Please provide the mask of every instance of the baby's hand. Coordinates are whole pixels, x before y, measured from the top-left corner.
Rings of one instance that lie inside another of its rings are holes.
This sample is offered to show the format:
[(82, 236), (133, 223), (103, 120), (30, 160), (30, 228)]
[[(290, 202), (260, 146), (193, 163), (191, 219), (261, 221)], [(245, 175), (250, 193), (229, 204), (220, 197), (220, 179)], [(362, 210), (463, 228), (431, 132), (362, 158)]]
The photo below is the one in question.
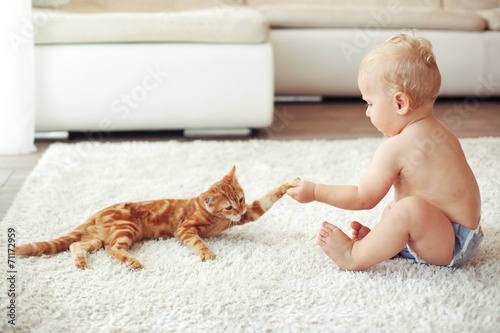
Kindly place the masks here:
[(307, 181), (303, 181), (298, 178), (288, 182), (293, 187), (287, 190), (288, 195), (297, 201), (301, 203), (308, 203), (314, 201), (315, 199), (314, 193), (315, 183)]

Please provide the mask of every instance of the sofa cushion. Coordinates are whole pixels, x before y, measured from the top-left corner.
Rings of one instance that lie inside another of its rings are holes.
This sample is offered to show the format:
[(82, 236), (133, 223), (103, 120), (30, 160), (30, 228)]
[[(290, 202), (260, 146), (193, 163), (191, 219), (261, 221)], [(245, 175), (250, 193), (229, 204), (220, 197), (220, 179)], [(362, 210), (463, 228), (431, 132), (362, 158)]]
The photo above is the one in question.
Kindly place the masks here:
[(226, 6), (222, 7), (177, 12), (135, 13), (76, 13), (59, 10), (33, 9), (33, 24), (35, 28), (35, 44), (64, 43), (97, 43), (120, 42), (196, 42), (219, 43), (261, 43), (267, 41), (269, 30), (269, 26), (265, 18), (256, 10), (242, 6)]
[[(220, 7), (234, 5), (240, 5), (244, 4), (244, 0), (139, 0), (71, 0), (71, 2), (60, 9), (67, 11), (86, 13), (99, 12), (165, 12), (190, 10), (197, 9), (215, 7)], [(35, 0), (38, 1), (69, 1), (67, 0)]]
[(423, 1), (407, 0), (247, 0), (246, 3), (251, 6), (256, 6), (272, 4), (282, 4), (280, 5), (289, 4), (314, 5), (331, 5), (356, 7), (363, 6), (381, 6), (386, 7), (393, 6), (396, 2), (399, 7), (418, 7), (437, 8), (441, 8), (441, 0), (427, 0)]
[(443, 4), (444, 8), (455, 9), (461, 9), (474, 10), (483, 9), (498, 8), (500, 4), (500, 0), (443, 0)]
[(477, 13), (487, 20), (487, 28), (491, 30), (495, 30), (499, 31), (500, 29), (500, 8), (496, 9), (483, 10), (477, 11)]
[(355, 28), (362, 29), (393, 28), (461, 30), (466, 31), (480, 31), (485, 29), (486, 25), (485, 19), (473, 12), (445, 10), (436, 8), (379, 7), (353, 7), (310, 5), (263, 5), (255, 7), (269, 20), (272, 27), (321, 28)]
[(32, 6), (37, 7), (55, 8), (59, 8), (69, 3), (71, 1), (69, 0), (32, 0)]

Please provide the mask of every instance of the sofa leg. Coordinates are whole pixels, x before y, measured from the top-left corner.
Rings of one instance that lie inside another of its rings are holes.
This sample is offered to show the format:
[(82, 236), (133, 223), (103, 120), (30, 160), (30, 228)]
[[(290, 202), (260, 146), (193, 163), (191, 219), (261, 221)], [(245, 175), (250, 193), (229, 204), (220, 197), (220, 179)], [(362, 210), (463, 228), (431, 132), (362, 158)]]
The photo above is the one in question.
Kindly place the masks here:
[(184, 136), (188, 138), (193, 138), (214, 137), (247, 137), (251, 135), (251, 129), (247, 128), (229, 128), (211, 129), (195, 128), (190, 129), (185, 129), (183, 132)]

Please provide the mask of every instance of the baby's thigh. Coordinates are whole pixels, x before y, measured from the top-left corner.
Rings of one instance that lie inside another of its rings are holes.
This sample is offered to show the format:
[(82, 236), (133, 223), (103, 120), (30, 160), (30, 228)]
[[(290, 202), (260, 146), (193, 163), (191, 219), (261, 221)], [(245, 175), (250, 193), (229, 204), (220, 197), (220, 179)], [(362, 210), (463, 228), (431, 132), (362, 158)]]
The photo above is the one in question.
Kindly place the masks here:
[(384, 209), (384, 210), (382, 214), (382, 218), (384, 218), (391, 210), (394, 207), (395, 201), (393, 201), (389, 203)]
[(450, 221), (444, 213), (438, 208), (426, 201), (417, 197), (407, 197), (395, 203), (391, 209), (391, 213), (395, 214), (401, 218), (401, 222), (405, 224), (408, 229), (409, 235), (408, 245), (423, 259), (429, 263), (437, 265), (446, 265), (450, 263), (453, 256), (453, 251), (455, 240), (455, 236), (453, 227)]

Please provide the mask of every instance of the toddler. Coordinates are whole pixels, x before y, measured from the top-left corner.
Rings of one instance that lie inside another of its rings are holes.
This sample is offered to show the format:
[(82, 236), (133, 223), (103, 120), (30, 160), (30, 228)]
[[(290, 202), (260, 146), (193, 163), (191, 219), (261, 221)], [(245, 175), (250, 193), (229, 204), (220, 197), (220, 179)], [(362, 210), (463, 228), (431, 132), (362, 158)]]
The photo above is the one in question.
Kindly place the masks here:
[(377, 47), (364, 58), (359, 69), (358, 83), (363, 99), (367, 104), (366, 114), (376, 128), (388, 138), (376, 151), (370, 166), (357, 186), (327, 185), (298, 180), (290, 182), (293, 187), (286, 192), (300, 203), (319, 201), (342, 209), (355, 210), (370, 209), (376, 206), (394, 185), (394, 200), (385, 208), (380, 221), (372, 230), (356, 221), (351, 222), (352, 239), (335, 226), (327, 222), (323, 222), (317, 241), (322, 249), (342, 270), (363, 270), (399, 254), (420, 263), (457, 267), (470, 259), (484, 236), (479, 225), (481, 204), (479, 189), (474, 175), (467, 162), (459, 142), (453, 133), (433, 116), (433, 104), (438, 96), (441, 80), (430, 41), (401, 33)]

